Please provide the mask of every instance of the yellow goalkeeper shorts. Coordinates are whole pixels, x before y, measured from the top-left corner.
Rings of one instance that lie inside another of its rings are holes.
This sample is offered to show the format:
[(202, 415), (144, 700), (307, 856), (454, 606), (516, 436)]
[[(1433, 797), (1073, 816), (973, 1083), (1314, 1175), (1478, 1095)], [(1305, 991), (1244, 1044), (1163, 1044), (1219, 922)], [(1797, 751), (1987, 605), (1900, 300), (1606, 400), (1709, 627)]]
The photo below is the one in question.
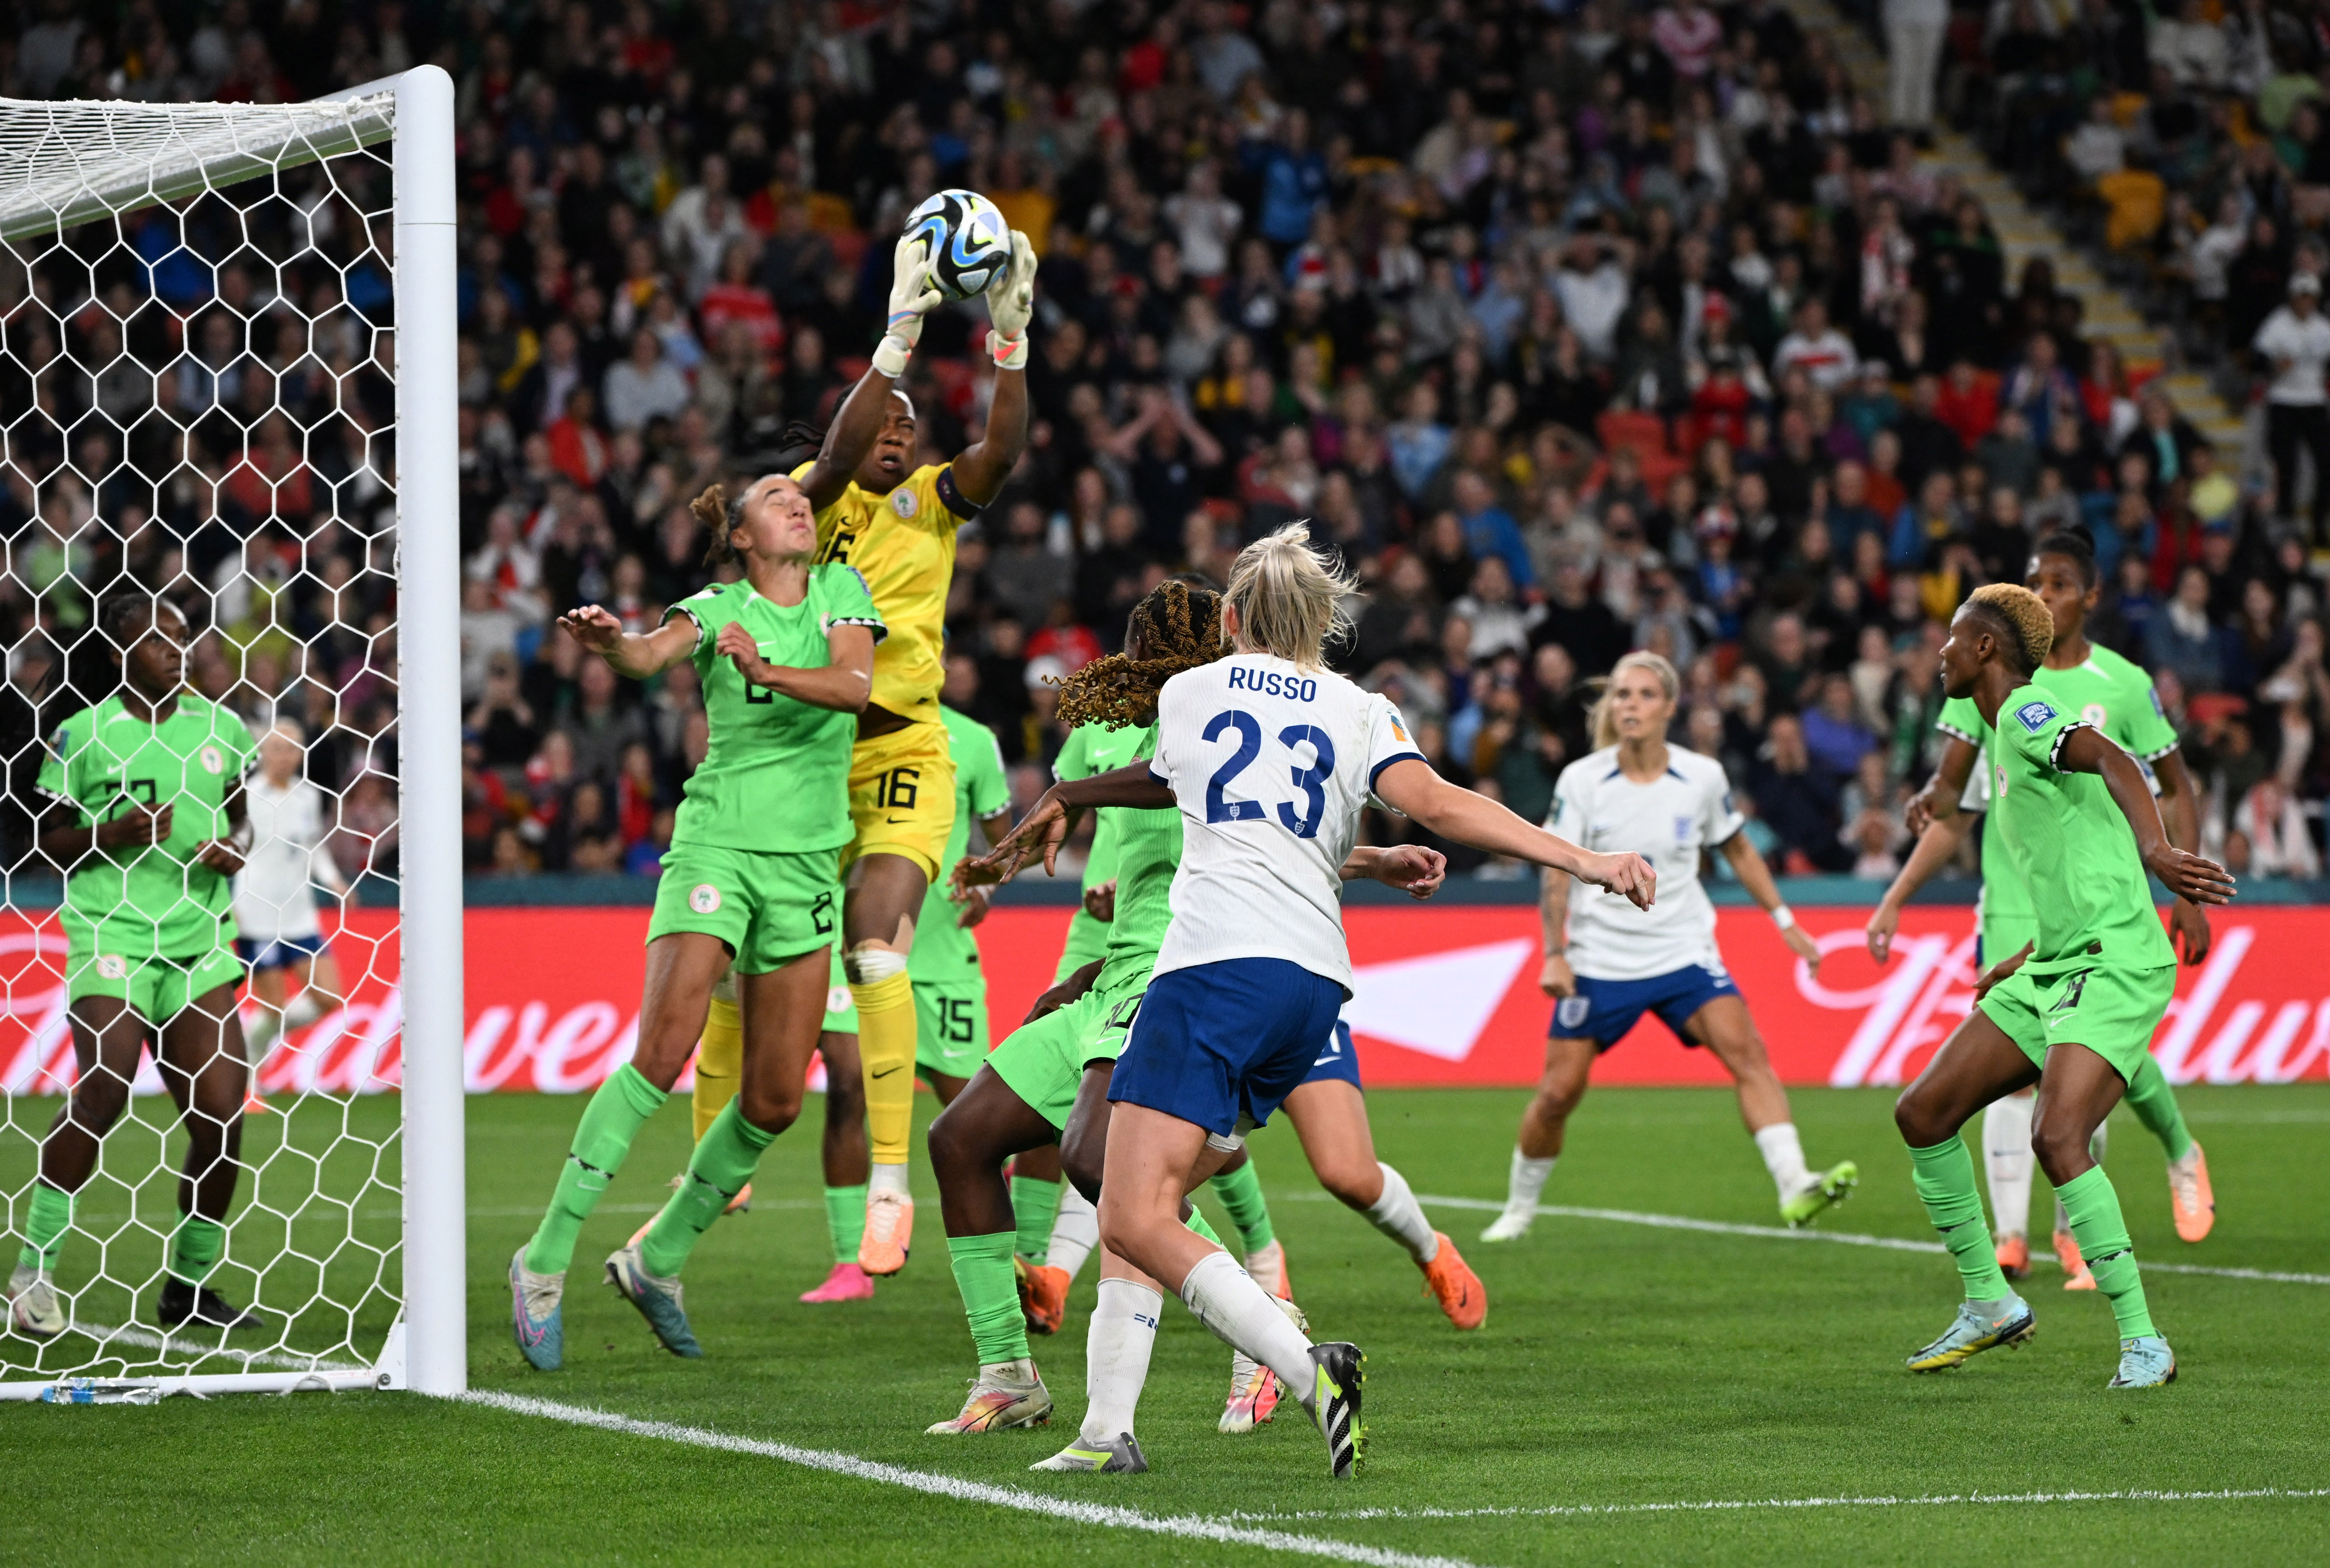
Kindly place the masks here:
[(848, 797), (856, 836), (843, 855), (844, 865), (870, 854), (897, 855), (916, 862), (933, 883), (939, 879), (955, 814), (955, 774), (946, 731), (940, 723), (914, 723), (890, 733), (857, 741), (853, 751)]

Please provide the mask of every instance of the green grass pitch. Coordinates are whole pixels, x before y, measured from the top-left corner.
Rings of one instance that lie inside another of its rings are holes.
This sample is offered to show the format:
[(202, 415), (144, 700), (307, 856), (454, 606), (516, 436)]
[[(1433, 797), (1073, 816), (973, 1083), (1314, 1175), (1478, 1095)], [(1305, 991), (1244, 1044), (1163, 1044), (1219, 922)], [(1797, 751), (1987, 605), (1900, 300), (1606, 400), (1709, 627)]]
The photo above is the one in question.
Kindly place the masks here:
[[(1062, 1336), (1035, 1345), (1060, 1408), (1050, 1429), (952, 1440), (921, 1435), (956, 1407), (971, 1365), (934, 1201), (920, 1166), (914, 1261), (871, 1303), (810, 1308), (794, 1301), (828, 1263), (810, 1112), (762, 1161), (753, 1213), (715, 1227), (688, 1270), (688, 1303), (707, 1357), (687, 1364), (661, 1354), (632, 1310), (596, 1280), (595, 1261), (637, 1226), (685, 1158), (686, 1106), (658, 1115), (583, 1239), (567, 1308), (568, 1370), (532, 1374), (509, 1343), (504, 1269), (548, 1191), (579, 1100), (498, 1095), (469, 1101), (473, 1384), (1064, 1498), (1301, 1535), (1347, 1561), (1438, 1557), (1486, 1565), (1568, 1562), (2320, 1562), (2330, 1550), (2330, 1497), (2286, 1495), (2330, 1487), (2330, 1394), (2321, 1349), (2330, 1286), (2155, 1271), (2146, 1283), (2183, 1375), (2165, 1392), (2107, 1394), (2117, 1346), (2106, 1302), (2063, 1293), (2045, 1263), (2026, 1289), (2041, 1315), (2036, 1343), (1932, 1378), (1900, 1370), (1953, 1310), (1956, 1276), (1941, 1255), (1549, 1215), (1511, 1249), (1474, 1242), (1486, 1214), (1436, 1207), (1492, 1294), (1482, 1332), (1451, 1331), (1391, 1244), (1319, 1193), (1290, 1133), (1274, 1127), (1254, 1144), (1298, 1293), (1321, 1335), (1358, 1339), (1369, 1354), (1368, 1463), (1351, 1485), (1325, 1479), (1321, 1446), (1296, 1412), (1245, 1439), (1215, 1433), (1229, 1355), (1170, 1301), (1140, 1423), (1153, 1473), (1135, 1478), (1028, 1476), (1025, 1467), (1066, 1440), (1080, 1412), (1088, 1267)], [(399, 1394), (299, 1395), (106, 1407), (0, 1406), (1, 1559), (62, 1561), (683, 1561), (1211, 1563), (1282, 1555), (1267, 1545), (1029, 1514), (742, 1453)], [(2187, 1090), (2186, 1111), (2211, 1155), (2221, 1219), (2200, 1247), (2174, 1239), (2157, 1147), (2122, 1112), (2108, 1159), (2142, 1257), (2155, 1262), (2330, 1274), (2330, 1086)], [(1727, 1091), (1599, 1090), (1587, 1100), (1545, 1201), (1757, 1225), (1774, 1222), (1770, 1188)], [(1415, 1091), (1369, 1096), (1380, 1151), (1424, 1194), (1501, 1197), (1519, 1093)], [(1814, 1163), (1857, 1157), (1864, 1185), (1823, 1229), (1927, 1242), (1884, 1091), (1797, 1091), (1795, 1109)], [(2268, 1489), (2285, 1496), (1914, 1504), (1938, 1496)], [(1620, 1511), (1629, 1506), (1891, 1497), (1899, 1504)], [(0, 1185), (22, 1185), (31, 1145), (13, 1130), (0, 1145)], [(352, 1124), (381, 1134), (397, 1110), (389, 1097), (352, 1107)], [(365, 1234), (393, 1235), (393, 1211), (358, 1210)], [(140, 1210), (167, 1204), (167, 1183), (147, 1183)], [(359, 1328), (375, 1337), (386, 1308), (375, 1301)]]

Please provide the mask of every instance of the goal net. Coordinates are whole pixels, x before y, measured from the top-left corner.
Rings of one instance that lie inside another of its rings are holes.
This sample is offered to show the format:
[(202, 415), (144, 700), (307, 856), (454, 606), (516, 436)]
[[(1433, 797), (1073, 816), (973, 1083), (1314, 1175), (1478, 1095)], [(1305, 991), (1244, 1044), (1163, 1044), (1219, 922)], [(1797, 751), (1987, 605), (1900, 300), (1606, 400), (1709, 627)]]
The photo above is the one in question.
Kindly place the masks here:
[(237, 1389), (463, 1387), (456, 433), (451, 85), (427, 67), (317, 102), (270, 106), (0, 101), (0, 620), (9, 666), (0, 732), (7, 774), (0, 843), (0, 1177), (10, 1302), (0, 1340), (0, 1397), (98, 1400)]

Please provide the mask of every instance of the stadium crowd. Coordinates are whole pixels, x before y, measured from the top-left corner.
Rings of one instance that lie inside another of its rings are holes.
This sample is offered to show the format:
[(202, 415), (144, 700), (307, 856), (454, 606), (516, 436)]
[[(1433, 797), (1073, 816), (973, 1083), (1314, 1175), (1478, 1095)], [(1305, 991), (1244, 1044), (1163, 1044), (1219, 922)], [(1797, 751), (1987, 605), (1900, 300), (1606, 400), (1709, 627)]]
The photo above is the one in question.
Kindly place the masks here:
[[(429, 4), (132, 0), (99, 20), (71, 0), (29, 3), (0, 45), (0, 90), (11, 96), (289, 101), (434, 60), (459, 83), (460, 404), (467, 833), (473, 874), (653, 869), (706, 722), (687, 669), (635, 690), (555, 630), (556, 611), (596, 600), (640, 628), (706, 579), (689, 496), (827, 420), (879, 330), (894, 234), (910, 206), (945, 185), (985, 192), (1040, 249), (1031, 449), (1010, 486), (964, 534), (949, 614), (948, 701), (996, 728), (1026, 803), (1063, 740), (1047, 681), (1116, 646), (1129, 606), (1170, 571), (1220, 572), (1243, 542), (1302, 515), (1361, 577), (1341, 666), (1396, 699), (1437, 767), (1540, 816), (1562, 766), (1585, 752), (1589, 683), (1630, 647), (1659, 649), (1686, 672), (1681, 740), (1723, 760), (1777, 868), (1890, 876), (1905, 849), (1899, 805), (1936, 754), (1937, 655), (1951, 611), (1978, 584), (2020, 576), (2036, 537), (2077, 524), (2094, 534), (2103, 582), (2096, 634), (2149, 667), (2209, 797), (2207, 846), (2242, 874), (2318, 875), (2330, 732), (2319, 587), (2295, 496), (2209, 443), (2082, 322), (2042, 261), (2010, 278), (1980, 203), (1926, 165), (1890, 108), (1852, 90), (1827, 35), (1777, 3), (1219, 2)], [(340, 165), (247, 224), (211, 203), (134, 221), (99, 264), (0, 267), (11, 736), (30, 734), (106, 583), (127, 575), (202, 602), (195, 676), (241, 708), (302, 715), (343, 815), (332, 848), (349, 873), (392, 864), (394, 643), (385, 491), (385, 170)], [(2101, 0), (2048, 27), (2045, 4), (2013, 0), (1941, 80), (2013, 156), (2093, 182), (2105, 139), (2167, 178), (2160, 267), (2240, 356), (2260, 329), (2296, 345), (2264, 362), (2275, 456), (2316, 451), (2316, 528), (2330, 494), (2318, 278), (2329, 165), (2310, 73), (2329, 52), (2312, 14), (2188, 0), (2180, 20)], [(944, 460), (978, 432), (988, 388), (977, 305), (934, 318), (909, 373), (926, 460)], [(266, 265), (264, 234), (295, 232), (319, 249), (305, 266)]]

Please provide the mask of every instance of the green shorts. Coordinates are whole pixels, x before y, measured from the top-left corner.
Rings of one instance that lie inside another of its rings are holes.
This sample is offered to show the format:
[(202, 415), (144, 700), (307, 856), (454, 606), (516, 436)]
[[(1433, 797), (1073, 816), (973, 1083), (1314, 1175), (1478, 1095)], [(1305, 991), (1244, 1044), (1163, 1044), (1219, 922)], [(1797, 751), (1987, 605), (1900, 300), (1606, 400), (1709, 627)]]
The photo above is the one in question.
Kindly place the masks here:
[(2059, 1043), (2081, 1044), (2101, 1056), (2126, 1082), (2131, 1082), (2148, 1052), (2152, 1037), (2174, 993), (2176, 968), (2173, 965), (2142, 969), (2092, 968), (2036, 977), (2022, 968), (1992, 988), (1978, 1006), (2037, 1065), (2043, 1068), (2049, 1045)]
[(981, 978), (913, 984), (918, 1022), (916, 1068), (961, 1079), (971, 1076), (989, 1053), (990, 1034), (985, 981)]
[(1072, 1002), (1013, 1032), (990, 1055), (988, 1063), (1020, 1099), (1056, 1128), (1066, 1128), (1086, 1068), (1096, 1062), (1114, 1062), (1122, 1051), (1150, 978), (1145, 967), (1104, 987), (1097, 986)]
[(232, 949), (230, 931), (227, 942), (206, 952), (175, 959), (157, 956), (137, 959), (101, 951), (101, 936), (90, 944), (76, 937), (70, 941), (66, 970), (69, 1004), (92, 996), (121, 998), (137, 1015), (155, 1025), (166, 1024), (193, 1001), (221, 986), (235, 987), (244, 980), (248, 971)]
[(735, 971), (746, 974), (765, 973), (833, 940), (840, 925), (838, 849), (797, 853), (762, 853), (694, 844), (675, 845), (664, 856), (648, 940), (679, 931), (715, 935), (731, 949)]

